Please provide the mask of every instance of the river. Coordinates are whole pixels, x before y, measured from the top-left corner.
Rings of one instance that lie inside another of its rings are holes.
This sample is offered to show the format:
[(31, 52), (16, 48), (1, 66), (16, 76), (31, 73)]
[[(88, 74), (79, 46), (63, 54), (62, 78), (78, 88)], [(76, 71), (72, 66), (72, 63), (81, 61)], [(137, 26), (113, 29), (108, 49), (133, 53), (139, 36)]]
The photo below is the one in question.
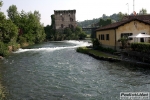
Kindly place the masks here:
[(75, 52), (77, 47), (82, 46), (91, 45), (87, 42), (81, 41), (64, 41), (60, 42), (48, 42), (36, 45), (31, 46), (25, 49), (20, 49), (9, 56), (0, 62), (1, 70), (3, 75), (2, 80), (6, 87), (8, 94), (8, 100), (115, 100), (120, 99), (120, 92), (150, 92), (150, 69), (128, 65), (128, 64), (115, 63), (111, 63), (106, 61), (97, 60), (87, 55)]

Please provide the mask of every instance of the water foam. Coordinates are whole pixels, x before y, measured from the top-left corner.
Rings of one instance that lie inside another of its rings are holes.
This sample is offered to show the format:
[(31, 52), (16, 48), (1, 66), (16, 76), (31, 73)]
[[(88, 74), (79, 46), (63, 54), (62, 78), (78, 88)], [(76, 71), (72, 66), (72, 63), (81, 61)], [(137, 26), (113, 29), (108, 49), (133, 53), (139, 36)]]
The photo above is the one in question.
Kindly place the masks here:
[(81, 41), (70, 40), (68, 41), (62, 41), (65, 42), (75, 44), (75, 46), (59, 47), (52, 47), (46, 48), (42, 47), (44, 48), (39, 48), (27, 49), (23, 49), (21, 48), (15, 52), (13, 53), (19, 53), (31, 51), (37, 52), (35, 51), (52, 51), (64, 49), (70, 49), (68, 48), (72, 49), (70, 48), (75, 48), (83, 46), (89, 46), (92, 44), (87, 42)]

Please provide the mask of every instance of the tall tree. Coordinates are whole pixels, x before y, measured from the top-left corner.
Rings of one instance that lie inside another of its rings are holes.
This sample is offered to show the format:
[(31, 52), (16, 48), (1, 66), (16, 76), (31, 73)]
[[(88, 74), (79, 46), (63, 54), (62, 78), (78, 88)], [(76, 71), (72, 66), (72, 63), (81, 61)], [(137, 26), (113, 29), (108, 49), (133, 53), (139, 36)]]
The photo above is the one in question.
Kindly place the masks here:
[(125, 15), (121, 12), (118, 13), (119, 21), (121, 21), (124, 16)]
[(143, 15), (147, 14), (147, 10), (143, 8), (139, 11), (139, 15)]
[(9, 7), (7, 11), (8, 15), (8, 17), (13, 21), (11, 22), (17, 23), (15, 22), (18, 15), (18, 13), (16, 5), (13, 5)]
[(4, 2), (0, 1), (0, 7), (2, 7), (3, 3)]
[(36, 17), (39, 22), (41, 18), (41, 14), (39, 13), (40, 12), (35, 10), (34, 13), (35, 18)]
[[(18, 33), (18, 28), (16, 26), (16, 24), (15, 26), (11, 20), (7, 20), (6, 17), (3, 12), (0, 12), (0, 41), (5, 43), (16, 42), (17, 37)], [(0, 1), (0, 6), (2, 6), (2, 1)]]

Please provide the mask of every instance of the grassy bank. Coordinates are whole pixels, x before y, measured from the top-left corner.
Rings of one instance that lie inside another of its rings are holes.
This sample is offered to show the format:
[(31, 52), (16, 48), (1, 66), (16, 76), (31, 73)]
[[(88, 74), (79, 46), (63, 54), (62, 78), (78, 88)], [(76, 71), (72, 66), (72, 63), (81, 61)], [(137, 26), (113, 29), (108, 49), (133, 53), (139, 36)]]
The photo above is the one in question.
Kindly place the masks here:
[(106, 53), (96, 50), (90, 48), (84, 47), (79, 47), (79, 49), (78, 47), (76, 51), (82, 53), (87, 54), (97, 59), (105, 60), (110, 61), (117, 61), (118, 60), (118, 56), (117, 56), (110, 54)]
[[(30, 45), (33, 45), (35, 43), (28, 43), (26, 42), (21, 44), (15, 43), (4, 44), (3, 42), (0, 42), (0, 60), (4, 59), (2, 58), (8, 56), (13, 52), (19, 49), (20, 48), (26, 47)], [(0, 67), (0, 100), (6, 100), (6, 95), (7, 97), (6, 92), (4, 85), (2, 84), (1, 69)]]
[(0, 100), (5, 100), (6, 98), (6, 94), (5, 89), (1, 82), (1, 77), (2, 79), (1, 74), (0, 72)]
[(5, 90), (1, 83), (0, 84), (0, 100), (5, 100), (6, 96), (5, 94)]

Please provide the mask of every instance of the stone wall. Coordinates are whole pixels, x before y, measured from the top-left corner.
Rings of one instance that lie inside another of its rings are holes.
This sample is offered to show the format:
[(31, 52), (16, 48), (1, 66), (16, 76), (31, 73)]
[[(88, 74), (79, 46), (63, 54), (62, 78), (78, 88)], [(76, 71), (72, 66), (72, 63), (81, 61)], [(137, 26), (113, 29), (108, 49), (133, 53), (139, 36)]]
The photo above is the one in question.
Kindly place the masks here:
[(55, 29), (63, 29), (68, 27), (71, 28), (75, 28), (77, 26), (76, 19), (76, 10), (54, 10), (55, 25)]

